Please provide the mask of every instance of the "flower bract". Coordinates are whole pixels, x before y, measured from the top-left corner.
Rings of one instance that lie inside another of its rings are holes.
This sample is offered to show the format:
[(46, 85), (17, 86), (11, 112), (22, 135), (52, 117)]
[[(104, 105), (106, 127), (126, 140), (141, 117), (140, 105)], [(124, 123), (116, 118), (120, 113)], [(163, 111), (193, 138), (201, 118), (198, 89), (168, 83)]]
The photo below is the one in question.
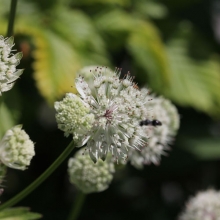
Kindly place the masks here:
[(14, 54), (12, 53), (13, 41), (14, 41), (13, 37), (7, 38), (4, 39), (1, 35), (0, 38), (0, 97), (3, 91), (4, 92), (5, 92), (11, 89), (13, 86), (15, 82), (23, 72), (23, 70), (16, 70), (16, 66), (19, 64), (21, 57), (22, 59), (22, 54), (21, 52)]

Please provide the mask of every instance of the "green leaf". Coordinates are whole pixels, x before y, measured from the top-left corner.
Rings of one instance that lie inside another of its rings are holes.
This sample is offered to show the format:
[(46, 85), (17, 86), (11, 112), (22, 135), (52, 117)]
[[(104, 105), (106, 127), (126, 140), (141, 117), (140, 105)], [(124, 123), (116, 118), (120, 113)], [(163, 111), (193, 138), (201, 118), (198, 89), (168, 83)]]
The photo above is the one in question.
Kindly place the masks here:
[(144, 81), (144, 75), (148, 76), (149, 84), (155, 91), (159, 91), (167, 86), (170, 80), (170, 72), (168, 64), (168, 61), (166, 53), (165, 48), (162, 42), (158, 31), (155, 26), (148, 22), (139, 20), (134, 27), (134, 31), (130, 35), (129, 40), (128, 38), (127, 48), (137, 65), (139, 67), (144, 71), (140, 73)]
[(0, 211), (0, 219), (3, 220), (34, 220), (39, 219), (43, 216), (41, 214), (29, 212), (29, 208), (23, 207), (20, 207), (16, 208), (12, 208), (6, 209), (2, 211)]
[(80, 60), (77, 54), (73, 49), (69, 43), (58, 36), (49, 30), (45, 30), (37, 37), (36, 35), (34, 40), (35, 42), (36, 48), (33, 54), (35, 59), (33, 66), (34, 70), (35, 70), (34, 77), (37, 83), (37, 87), (41, 92), (44, 97), (50, 102), (54, 102), (58, 98), (62, 97), (65, 93), (70, 92), (76, 92), (71, 88), (74, 84), (75, 74), (81, 66)]
[(72, 47), (77, 51), (84, 66), (85, 65), (97, 64), (104, 65), (109, 65), (109, 61), (105, 46), (105, 43), (101, 37), (98, 33), (91, 20), (87, 15), (82, 12), (78, 10), (68, 10), (64, 8), (59, 8), (55, 15), (56, 19), (54, 19), (51, 25), (52, 30), (58, 35), (67, 41), (71, 43)]
[(172, 40), (167, 47), (167, 52), (169, 57), (169, 61), (171, 70), (171, 78), (169, 91), (167, 90), (165, 94), (167, 96), (178, 104), (186, 106), (190, 106), (195, 108), (206, 112), (210, 114), (219, 114), (220, 96), (220, 58), (217, 56), (206, 61), (196, 61), (189, 57), (187, 53), (187, 42), (184, 40)]
[(0, 128), (0, 141), (1, 139), (4, 135), (7, 130), (14, 126), (15, 122), (13, 118), (12, 114), (6, 106), (2, 101), (2, 97), (0, 95), (0, 115), (1, 119)]
[(75, 75), (77, 71), (82, 66), (78, 55), (71, 45), (71, 44), (61, 37), (48, 29), (43, 28), (36, 25), (32, 26), (25, 22), (18, 22), (16, 29), (16, 33), (19, 34), (20, 33), (31, 37), (35, 48), (33, 52), (33, 56), (35, 60), (33, 64), (34, 73), (34, 77), (36, 81), (37, 86), (42, 95), (49, 103), (53, 103), (57, 99), (63, 96), (67, 92), (73, 92), (77, 91), (71, 87), (74, 85)]
[(94, 21), (97, 28), (100, 32), (105, 40), (105, 42), (107, 46), (109, 51), (117, 51), (124, 47), (126, 40), (130, 33), (133, 29), (135, 23), (130, 14), (129, 14), (122, 10), (116, 9), (115, 10), (105, 11), (94, 16)]
[(107, 12), (101, 13), (100, 13), (95, 17), (94, 21), (98, 29), (105, 33), (112, 34), (123, 32), (129, 32), (133, 29), (134, 25), (134, 22), (131, 16), (127, 13), (121, 10), (117, 9), (113, 10), (111, 10)]
[(196, 156), (198, 158), (202, 160), (208, 160), (219, 159), (220, 157), (220, 139), (218, 138), (201, 138), (203, 139), (199, 139), (192, 140), (194, 139), (188, 139), (185, 141), (184, 142), (184, 146), (188, 146), (184, 148), (184, 149), (189, 152)]
[(135, 6), (134, 12), (135, 10), (135, 15), (144, 17), (145, 18), (152, 17), (150, 18), (159, 19), (164, 18), (168, 13), (168, 11), (166, 7), (164, 5), (154, 1), (145, 1), (138, 0), (140, 1), (135, 1)]
[(75, 0), (71, 0), (71, 4), (72, 3), (75, 5), (90, 6), (98, 4), (101, 4), (106, 5), (111, 4), (123, 6), (126, 6), (130, 4), (130, 0), (91, 0), (93, 1), (89, 0), (83, 0), (79, 1)]

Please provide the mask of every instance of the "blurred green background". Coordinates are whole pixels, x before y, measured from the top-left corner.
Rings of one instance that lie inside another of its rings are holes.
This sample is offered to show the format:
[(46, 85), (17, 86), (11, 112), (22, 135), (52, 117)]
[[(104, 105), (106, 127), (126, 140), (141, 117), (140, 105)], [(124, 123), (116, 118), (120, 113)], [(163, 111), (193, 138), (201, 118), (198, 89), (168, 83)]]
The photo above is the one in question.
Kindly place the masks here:
[[(175, 219), (184, 206), (186, 199), (198, 191), (212, 187), (220, 189), (220, 42), (220, 1), (192, 0), (85, 0), (78, 1), (73, 0), (18, 0), (17, 12), (14, 30), (16, 49), (23, 52), (23, 58), (19, 67), (26, 69), (12, 90), (4, 94), (4, 104), (1, 108), (0, 137), (9, 128), (16, 124), (22, 123), (24, 128), (35, 143), (36, 154), (29, 169), (23, 172), (9, 169), (4, 183), (5, 191), (1, 198), (2, 203), (12, 197), (40, 175), (55, 159), (63, 150), (72, 139), (64, 138), (62, 132), (57, 129), (54, 115), (53, 102), (61, 99), (66, 92), (74, 92), (74, 79), (77, 71), (87, 65), (103, 65), (111, 67), (122, 67), (125, 74), (128, 70), (135, 76), (139, 87), (148, 86), (156, 93), (170, 99), (178, 108), (181, 119), (181, 127), (168, 157), (163, 157), (160, 166), (151, 165), (140, 171), (129, 165), (124, 169), (118, 171), (113, 182), (108, 190), (104, 192), (88, 196), (79, 219), (102, 219), (129, 220), (138, 218), (152, 220), (168, 220)], [(68, 181), (66, 161), (54, 174), (33, 193), (17, 205), (31, 207), (32, 211), (42, 213), (45, 220), (61, 220), (66, 219), (74, 201), (76, 190)], [(10, 5), (10, 0), (0, 0), (0, 33), (4, 36), (6, 32)]]

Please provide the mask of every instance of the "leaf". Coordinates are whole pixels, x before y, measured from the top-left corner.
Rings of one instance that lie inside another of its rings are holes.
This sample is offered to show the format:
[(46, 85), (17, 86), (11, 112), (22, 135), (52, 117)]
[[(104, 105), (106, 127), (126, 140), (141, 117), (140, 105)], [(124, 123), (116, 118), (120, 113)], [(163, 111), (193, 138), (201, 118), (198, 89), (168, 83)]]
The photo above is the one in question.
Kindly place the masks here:
[(144, 71), (139, 74), (142, 74), (142, 78), (144, 81), (144, 75), (148, 76), (149, 80), (149, 85), (156, 91), (160, 91), (163, 87), (163, 89), (168, 85), (170, 78), (170, 72), (166, 53), (165, 48), (161, 40), (157, 29), (149, 22), (138, 20), (134, 26), (134, 30), (130, 35), (129, 40), (128, 38), (127, 48), (133, 58), (138, 66)]
[(138, 0), (140, 1), (135, 1), (135, 6), (134, 12), (135, 10), (135, 15), (140, 16), (141, 14), (141, 16), (146, 18), (150, 17), (156, 19), (160, 19), (166, 17), (167, 13), (168, 15), (168, 11), (167, 9), (164, 5), (159, 3), (160, 2), (150, 1), (145, 1)]
[(63, 96), (67, 92), (76, 92), (72, 87), (74, 84), (75, 75), (77, 71), (81, 66), (80, 58), (69, 42), (66, 41), (51, 31), (43, 28), (39, 28), (36, 24), (33, 28), (28, 23), (22, 22), (18, 23), (15, 33), (20, 33), (31, 36), (34, 44), (35, 48), (33, 52), (33, 56), (35, 60), (33, 64), (34, 71), (34, 77), (36, 81), (38, 88), (42, 95), (46, 98), (49, 103), (53, 103), (57, 99)]
[(117, 33), (124, 32), (129, 32), (133, 29), (134, 25), (134, 22), (131, 16), (127, 13), (121, 10), (117, 9), (113, 10), (111, 10), (107, 12), (101, 13), (100, 13), (95, 17), (94, 21), (98, 29), (109, 34), (114, 34), (116, 31)]
[(37, 83), (38, 88), (42, 94), (49, 102), (53, 102), (57, 99), (61, 97), (68, 92), (76, 92), (71, 88), (74, 84), (75, 76), (76, 71), (81, 68), (80, 60), (78, 56), (69, 43), (65, 41), (61, 38), (53, 33), (54, 32), (44, 30), (41, 35), (42, 36), (36, 37), (35, 35), (34, 43), (35, 41), (36, 48), (33, 54), (35, 61), (33, 65), (34, 71), (35, 69), (34, 77)]
[(197, 140), (187, 138), (186, 142), (185, 140), (183, 145), (188, 147), (184, 147), (184, 149), (196, 156), (198, 158), (202, 160), (208, 160), (219, 159), (220, 157), (220, 139), (218, 138), (204, 138)]
[(64, 8), (60, 8), (56, 13), (56, 19), (53, 19), (51, 26), (52, 30), (61, 37), (67, 41), (71, 43), (72, 47), (76, 49), (78, 54), (80, 54), (80, 58), (84, 66), (85, 65), (97, 64), (104, 65), (109, 65), (109, 61), (105, 46), (105, 43), (101, 37), (98, 33), (91, 20), (87, 15), (82, 12), (78, 10), (68, 10)]
[(42, 214), (36, 213), (29, 212), (29, 208), (23, 207), (19, 207), (15, 208), (11, 208), (0, 211), (0, 219), (3, 220), (34, 220), (39, 219), (43, 216), (41, 215)]
[(75, 0), (71, 0), (71, 4), (72, 2), (75, 6), (76, 5), (91, 6), (97, 4), (113, 4), (117, 5), (126, 6), (130, 4), (130, 0), (91, 0), (93, 1), (89, 0), (83, 0), (79, 1)]
[(133, 30), (134, 26), (134, 21), (131, 16), (131, 15), (122, 10), (117, 9), (113, 9), (115, 10), (106, 11), (99, 13), (94, 16), (94, 22), (97, 28), (100, 32), (105, 40), (105, 42), (107, 46), (109, 51), (117, 51), (124, 47), (127, 38), (131, 31)]
[[(0, 102), (0, 113), (1, 117), (0, 130), (0, 141), (1, 139), (4, 135), (7, 130), (14, 126), (15, 122), (13, 118), (12, 114), (3, 102)], [(2, 101), (2, 97), (0, 96), (1, 101)]]
[(195, 108), (206, 112), (210, 114), (219, 114), (220, 95), (219, 91), (220, 91), (220, 57), (211, 58), (206, 61), (196, 61), (189, 57), (187, 53), (187, 42), (184, 40), (172, 40), (167, 47), (167, 52), (169, 57), (169, 61), (171, 70), (171, 78), (169, 91), (167, 90), (164, 94), (177, 103), (181, 105), (194, 107)]

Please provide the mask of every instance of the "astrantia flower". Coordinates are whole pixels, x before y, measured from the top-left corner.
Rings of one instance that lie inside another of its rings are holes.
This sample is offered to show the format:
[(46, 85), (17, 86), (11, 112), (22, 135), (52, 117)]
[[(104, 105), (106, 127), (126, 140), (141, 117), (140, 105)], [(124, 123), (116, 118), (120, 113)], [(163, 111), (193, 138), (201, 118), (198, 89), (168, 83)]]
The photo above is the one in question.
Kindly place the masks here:
[(0, 162), (1, 162), (7, 166), (12, 168), (17, 169), (23, 170), (27, 168), (28, 165), (30, 165), (30, 162), (33, 156), (35, 155), (34, 146), (33, 142), (30, 139), (27, 133), (23, 130), (22, 129), (22, 125), (18, 125), (7, 131), (3, 138), (0, 142)]
[(96, 164), (94, 164), (87, 152), (82, 149), (74, 156), (75, 157), (69, 159), (68, 166), (68, 171), (70, 179), (70, 182), (75, 185), (82, 191), (85, 193), (100, 192), (106, 189), (107, 189), (113, 178), (114, 169), (114, 165), (112, 161), (109, 159), (104, 162), (100, 160), (98, 160)]
[(220, 191), (218, 191), (210, 189), (210, 190), (205, 191), (203, 192), (199, 192), (196, 196), (192, 198), (187, 202), (185, 211), (180, 215), (179, 220), (219, 220), (220, 218)]
[[(149, 114), (144, 117), (149, 119), (153, 118), (159, 120), (162, 124), (162, 126), (150, 126), (152, 125), (145, 126), (141, 126), (145, 134), (149, 139), (147, 145), (143, 148), (141, 152), (135, 151), (130, 151), (129, 156), (132, 165), (133, 165), (137, 168), (142, 168), (144, 164), (151, 164), (149, 163), (159, 164), (162, 155), (165, 155), (165, 150), (169, 149), (168, 144), (171, 143), (172, 139), (176, 133), (179, 127), (179, 116), (176, 107), (168, 100), (162, 97), (152, 97), (152, 100), (145, 105), (151, 113), (151, 117)], [(147, 95), (147, 91), (143, 88), (142, 92)]]
[(4, 39), (1, 35), (0, 38), (0, 97), (3, 91), (4, 92), (5, 92), (11, 89), (13, 86), (15, 82), (23, 72), (23, 70), (16, 70), (16, 67), (19, 63), (21, 58), (22, 58), (22, 54), (21, 52), (14, 54), (12, 54), (13, 40), (14, 40), (13, 37), (7, 38)]
[[(144, 119), (144, 116), (148, 113), (145, 104), (148, 100), (147, 97), (134, 87), (133, 79), (128, 73), (123, 79), (119, 79), (119, 74), (118, 70), (111, 75), (113, 76), (104, 76), (105, 68), (100, 68), (94, 71), (94, 80), (91, 88), (81, 75), (76, 80), (76, 87), (85, 106), (89, 106), (90, 112), (94, 117), (94, 121), (91, 125), (91, 129), (81, 136), (82, 131), (78, 133), (77, 129), (74, 130), (73, 139), (77, 136), (79, 147), (87, 143), (87, 147), (91, 158), (95, 163), (100, 158), (104, 160), (108, 152), (111, 152), (116, 161), (127, 158), (127, 155), (130, 148), (139, 149), (145, 145), (143, 130), (139, 125), (139, 121)], [(59, 119), (64, 115), (63, 111), (59, 111), (56, 116), (58, 124), (59, 125), (65, 126), (63, 122)], [(67, 107), (71, 113), (74, 111), (74, 106), (71, 108)], [(91, 91), (95, 91), (95, 95), (93, 96)], [(74, 121), (72, 125), (74, 127)]]

